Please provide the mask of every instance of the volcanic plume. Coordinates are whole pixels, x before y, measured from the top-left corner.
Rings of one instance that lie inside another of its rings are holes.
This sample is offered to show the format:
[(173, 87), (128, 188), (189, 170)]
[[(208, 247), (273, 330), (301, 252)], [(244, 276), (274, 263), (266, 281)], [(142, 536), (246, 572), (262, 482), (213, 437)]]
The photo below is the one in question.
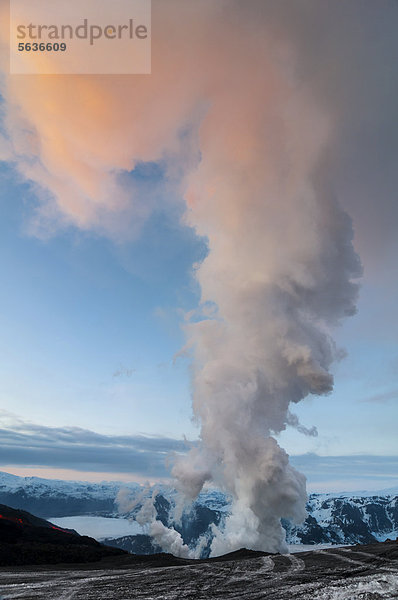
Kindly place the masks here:
[[(352, 226), (327, 177), (321, 177), (324, 156), (333, 137), (333, 120), (300, 79), (295, 46), (268, 15), (264, 2), (165, 0), (154, 4), (153, 71), (151, 76), (111, 77), (5, 77), (3, 88), (5, 137), (2, 152), (35, 187), (39, 204), (32, 230), (40, 232), (68, 224), (118, 237), (124, 222), (136, 231), (152, 209), (151, 201), (133, 192), (121, 175), (133, 170), (139, 162), (163, 161), (176, 194), (186, 202), (184, 222), (207, 240), (208, 256), (194, 269), (201, 291), (200, 307), (186, 326), (187, 344), (193, 352), (193, 411), (200, 428), (200, 444), (172, 467), (178, 488), (186, 500), (194, 500), (206, 482), (213, 482), (233, 496), (233, 510), (222, 530), (214, 529), (213, 555), (243, 547), (271, 551), (286, 550), (280, 517), (299, 521), (305, 519), (305, 478), (289, 465), (288, 457), (273, 436), (291, 424), (304, 429), (289, 408), (310, 394), (326, 395), (334, 388), (330, 367), (339, 354), (331, 336), (331, 328), (354, 313), (360, 264), (352, 244)], [(158, 539), (168, 538), (162, 530)]]
[(354, 313), (357, 286), (350, 280), (360, 274), (359, 262), (352, 246), (352, 229), (350, 219), (340, 206), (330, 189), (319, 189), (314, 175), (328, 132), (326, 119), (301, 92), (297, 92), (278, 74), (269, 93), (269, 79), (257, 84), (258, 96), (248, 84), (229, 102), (229, 110), (215, 102), (202, 127), (200, 145), (203, 159), (187, 180), (187, 221), (208, 239), (209, 254), (195, 271), (202, 290), (202, 316), (187, 326), (187, 335), (194, 350), (193, 399), (194, 413), (201, 425), (202, 446), (175, 465), (174, 473), (187, 497), (194, 498), (206, 481), (214, 481), (233, 495), (233, 514), (227, 519), (225, 531), (217, 531), (212, 548), (217, 554), (244, 546), (256, 549), (275, 551), (284, 549), (284, 536), (280, 524), (280, 516), (299, 521), (305, 518), (305, 480), (289, 464), (287, 456), (272, 436), (291, 424), (301, 425), (288, 408), (310, 394), (322, 395), (331, 392), (334, 381), (328, 369), (338, 354), (329, 330), (343, 317)]

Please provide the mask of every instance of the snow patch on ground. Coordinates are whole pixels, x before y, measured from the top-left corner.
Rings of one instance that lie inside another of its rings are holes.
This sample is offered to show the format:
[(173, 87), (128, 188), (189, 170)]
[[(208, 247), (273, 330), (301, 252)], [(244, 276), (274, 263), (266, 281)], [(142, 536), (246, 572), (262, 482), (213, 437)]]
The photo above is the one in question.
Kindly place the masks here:
[[(60, 527), (68, 529), (73, 529), (81, 535), (86, 535), (94, 538), (100, 541), (109, 538), (117, 538), (132, 535), (147, 533), (136, 521), (130, 521), (124, 518), (113, 518), (90, 516), (72, 516), (70, 517), (49, 517), (47, 520)], [(289, 553), (294, 553), (341, 547), (340, 545), (324, 544), (313, 544), (309, 545), (297, 544), (289, 544)]]
[(108, 538), (116, 538), (129, 535), (135, 535), (144, 533), (142, 528), (137, 522), (128, 520), (123, 518), (111, 518), (91, 516), (73, 516), (69, 517), (49, 517), (47, 520), (59, 527), (69, 529), (73, 529), (81, 535), (92, 537), (99, 541)]
[(373, 533), (374, 537), (376, 538), (378, 542), (383, 542), (387, 540), (387, 539), (394, 540), (398, 539), (398, 529), (396, 530), (385, 533)]
[(326, 549), (338, 548), (343, 547), (347, 547), (347, 545), (339, 544), (307, 544), (309, 545), (301, 544), (288, 544), (288, 548), (290, 553), (296, 553), (312, 551), (316, 551)]
[(337, 585), (331, 586), (322, 590), (317, 592), (316, 596), (316, 600), (334, 600), (373, 599), (384, 598), (386, 599), (395, 598), (398, 591), (398, 575), (372, 575), (374, 576), (364, 578), (360, 581), (346, 585), (345, 583), (341, 582)]

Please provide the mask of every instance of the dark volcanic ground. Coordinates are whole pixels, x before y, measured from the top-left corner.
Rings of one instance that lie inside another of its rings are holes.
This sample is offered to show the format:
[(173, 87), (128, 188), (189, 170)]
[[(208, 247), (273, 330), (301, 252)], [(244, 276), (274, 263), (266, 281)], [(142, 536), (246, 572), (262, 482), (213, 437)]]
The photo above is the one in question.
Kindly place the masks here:
[(4, 567), (0, 569), (0, 600), (15, 598), (59, 600), (117, 600), (144, 599), (148, 600), (215, 599), (240, 600), (244, 599), (295, 600), (386, 600), (398, 598), (398, 542), (386, 542), (378, 544), (315, 551), (289, 555), (270, 555), (242, 550), (224, 557), (202, 561), (192, 561), (177, 559), (168, 555), (145, 557), (124, 556), (108, 558), (92, 565), (17, 567)]

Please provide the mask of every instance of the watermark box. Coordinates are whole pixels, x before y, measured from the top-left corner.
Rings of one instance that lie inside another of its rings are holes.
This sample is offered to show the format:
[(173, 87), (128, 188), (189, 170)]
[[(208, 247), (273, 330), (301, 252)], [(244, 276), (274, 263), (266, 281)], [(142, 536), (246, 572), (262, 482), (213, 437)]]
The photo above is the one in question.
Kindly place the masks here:
[(10, 0), (10, 74), (151, 74), (151, 0)]

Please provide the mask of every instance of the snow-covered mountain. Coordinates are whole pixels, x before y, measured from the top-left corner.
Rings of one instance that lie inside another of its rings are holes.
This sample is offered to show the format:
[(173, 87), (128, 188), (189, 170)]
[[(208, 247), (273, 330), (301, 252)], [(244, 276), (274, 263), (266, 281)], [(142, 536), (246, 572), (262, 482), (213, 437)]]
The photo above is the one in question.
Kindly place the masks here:
[(284, 522), (289, 543), (309, 544), (314, 543), (327, 543), (342, 544), (369, 543), (397, 537), (398, 533), (398, 492), (393, 493), (368, 493), (362, 495), (354, 494), (343, 494), (339, 495), (327, 494), (311, 494), (307, 506), (308, 516), (304, 524), (297, 526)]
[(49, 480), (36, 477), (20, 477), (4, 472), (0, 472), (0, 502), (14, 508), (26, 510), (40, 517), (54, 516), (59, 517), (75, 515), (104, 514), (113, 514), (116, 510), (115, 499), (122, 486), (136, 493), (141, 489), (141, 485), (134, 483), (125, 484), (114, 482), (93, 483), (77, 481)]
[[(310, 494), (307, 506), (308, 517), (302, 525), (296, 526), (286, 521), (282, 521), (287, 533), (287, 543), (312, 544), (344, 544), (367, 543), (398, 537), (398, 488), (379, 492), (368, 492), (333, 494)], [(91, 483), (41, 479), (34, 477), (20, 477), (0, 472), (0, 502), (14, 508), (26, 510), (40, 517), (96, 516), (111, 517), (119, 516), (115, 499), (121, 488), (127, 489), (132, 496), (152, 494), (153, 488), (145, 493), (143, 486), (133, 483), (129, 484), (113, 482)], [(229, 500), (223, 493), (216, 490), (210, 490), (200, 495), (190, 514), (184, 516), (180, 525), (176, 526), (180, 531), (186, 543), (193, 544), (198, 537), (207, 531), (212, 523), (219, 524), (229, 511)], [(156, 505), (158, 516), (165, 524), (169, 524), (171, 509), (174, 503), (175, 492), (164, 486), (158, 486), (157, 490)], [(147, 553), (151, 546), (149, 540), (142, 533), (112, 540), (114, 545), (133, 551)], [(131, 516), (140, 508), (139, 502)], [(108, 537), (107, 544), (112, 542)]]

